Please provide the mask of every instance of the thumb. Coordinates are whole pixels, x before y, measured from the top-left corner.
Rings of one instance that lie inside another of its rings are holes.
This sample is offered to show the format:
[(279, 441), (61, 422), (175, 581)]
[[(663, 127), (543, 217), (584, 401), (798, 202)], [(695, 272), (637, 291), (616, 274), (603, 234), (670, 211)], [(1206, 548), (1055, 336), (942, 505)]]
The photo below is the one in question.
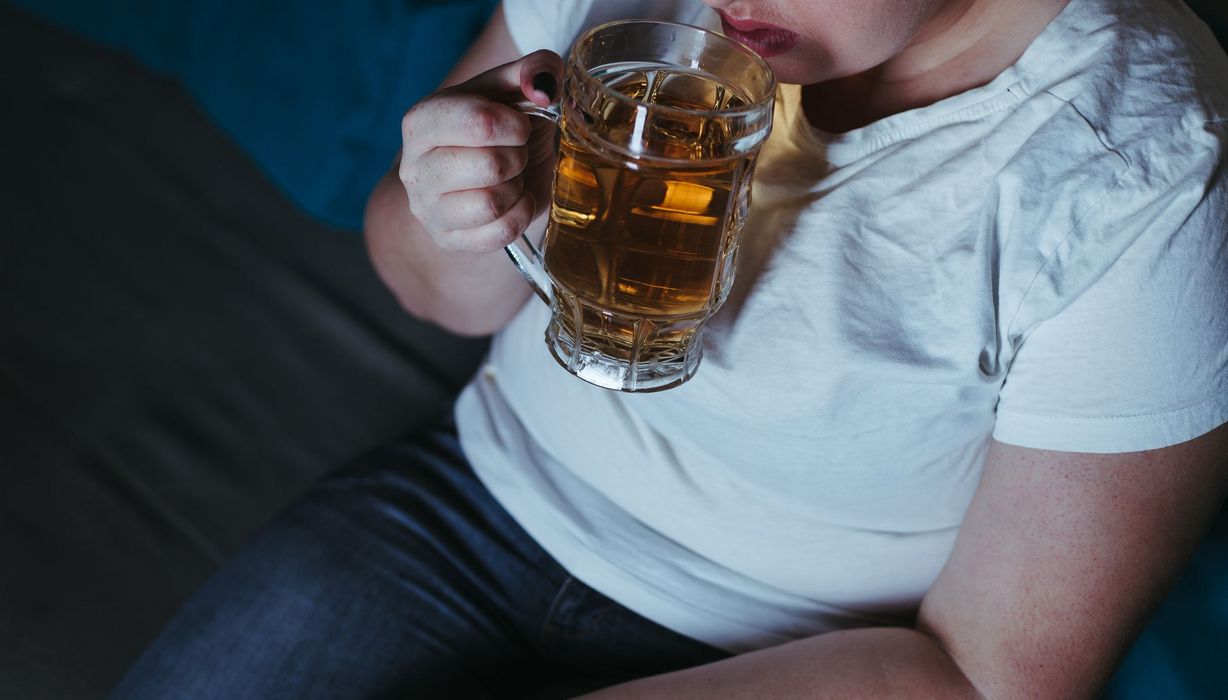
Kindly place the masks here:
[(526, 55), (515, 61), (496, 67), (476, 76), (464, 84), (467, 89), (492, 97), (513, 94), (517, 100), (522, 96), (540, 106), (545, 106), (556, 100), (561, 84), (564, 65), (562, 58), (553, 51), (542, 49)]

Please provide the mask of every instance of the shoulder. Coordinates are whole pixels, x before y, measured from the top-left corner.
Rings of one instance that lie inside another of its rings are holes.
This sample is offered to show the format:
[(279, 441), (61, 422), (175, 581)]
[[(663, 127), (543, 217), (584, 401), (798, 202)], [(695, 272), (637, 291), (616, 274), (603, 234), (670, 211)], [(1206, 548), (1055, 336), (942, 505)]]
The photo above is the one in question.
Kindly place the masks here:
[[(1228, 227), (1228, 87), (1220, 76), (1228, 75), (1228, 59), (1204, 25), (1176, 0), (1074, 0), (1035, 46), (1047, 53), (1023, 57), (1020, 84), (1027, 96), (1015, 110), (1022, 135), (1008, 162), (993, 175), (997, 233), (1001, 239), (1003, 288), (1009, 291), (1012, 311), (1009, 333), (1020, 344), (1044, 324), (1050, 329), (1067, 328), (1072, 337), (1098, 332), (1109, 338), (1126, 326), (1149, 338), (1161, 327), (1185, 324), (1183, 295), (1195, 294), (1199, 300), (1220, 300), (1228, 293), (1228, 260), (1224, 253)], [(1198, 325), (1192, 317), (1171, 343), (1223, 343), (1224, 326)], [(1028, 341), (1038, 348), (1044, 332)]]
[(1203, 207), (1200, 216), (1223, 218), (1228, 202), (1228, 185), (1223, 176), (1228, 147), (1228, 59), (1206, 26), (1178, 0), (1073, 0), (1019, 61), (1019, 88), (1026, 96), (1015, 111), (1026, 132), (1010, 163), (998, 173), (999, 184), (1005, 184), (1003, 205), (1020, 214), (1015, 239), (1048, 259), (1058, 252), (1114, 259), (1149, 229), (1151, 238), (1164, 238), (1185, 224), (1194, 208)]
[(1134, 170), (1155, 159), (1176, 160), (1197, 153), (1208, 155), (1223, 151), (1223, 126), (1228, 120), (1228, 57), (1209, 30), (1180, 0), (1072, 0), (1040, 47), (1047, 55), (1024, 57), (1030, 63), (1023, 72), (1023, 89), (1034, 99), (1055, 100), (1086, 127), (1087, 135), (1095, 138), (1104, 148), (1117, 154)]

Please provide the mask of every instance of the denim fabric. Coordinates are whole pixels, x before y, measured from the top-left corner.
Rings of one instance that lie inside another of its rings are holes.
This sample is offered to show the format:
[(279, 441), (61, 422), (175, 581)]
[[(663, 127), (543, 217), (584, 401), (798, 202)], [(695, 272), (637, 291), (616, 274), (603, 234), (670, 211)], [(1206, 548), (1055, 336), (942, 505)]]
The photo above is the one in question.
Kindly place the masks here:
[(726, 654), (650, 622), (577, 581), (536, 545), (487, 492), (465, 462), (453, 431), (442, 430), (385, 446), (326, 478), (244, 547), (178, 613), (112, 693), (116, 700), (196, 698), (288, 698), (473, 697), (561, 697), (628, 679), (717, 660)]

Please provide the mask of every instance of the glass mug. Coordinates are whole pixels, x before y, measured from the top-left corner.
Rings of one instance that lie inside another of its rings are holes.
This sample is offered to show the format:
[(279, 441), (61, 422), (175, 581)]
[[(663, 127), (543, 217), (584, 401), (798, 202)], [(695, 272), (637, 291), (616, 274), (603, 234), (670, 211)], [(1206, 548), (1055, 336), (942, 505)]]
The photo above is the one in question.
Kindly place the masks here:
[(601, 387), (634, 393), (674, 388), (693, 376), (701, 360), (703, 323), (722, 305), (732, 284), (739, 236), (746, 218), (755, 157), (770, 131), (776, 83), (768, 64), (752, 50), (718, 33), (683, 24), (628, 19), (599, 26), (580, 36), (568, 56), (559, 103), (543, 109), (527, 101), (514, 105), (525, 113), (550, 119), (559, 126), (558, 158), (554, 176), (549, 219), (541, 253), (523, 235), (506, 250), (538, 295), (553, 309), (545, 340), (555, 359), (572, 374)]

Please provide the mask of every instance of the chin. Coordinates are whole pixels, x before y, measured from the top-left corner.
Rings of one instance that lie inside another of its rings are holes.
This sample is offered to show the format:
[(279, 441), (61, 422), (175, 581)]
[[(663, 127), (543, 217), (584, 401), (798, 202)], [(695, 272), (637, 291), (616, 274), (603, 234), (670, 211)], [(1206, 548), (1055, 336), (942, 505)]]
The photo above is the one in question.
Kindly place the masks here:
[(783, 66), (779, 69), (772, 65), (772, 71), (776, 76), (776, 82), (782, 85), (809, 85), (815, 82), (822, 82), (827, 79), (821, 72), (813, 70), (799, 70), (790, 66)]
[(823, 61), (804, 56), (782, 55), (766, 59), (774, 74), (778, 83), (804, 85), (822, 82), (833, 77)]

